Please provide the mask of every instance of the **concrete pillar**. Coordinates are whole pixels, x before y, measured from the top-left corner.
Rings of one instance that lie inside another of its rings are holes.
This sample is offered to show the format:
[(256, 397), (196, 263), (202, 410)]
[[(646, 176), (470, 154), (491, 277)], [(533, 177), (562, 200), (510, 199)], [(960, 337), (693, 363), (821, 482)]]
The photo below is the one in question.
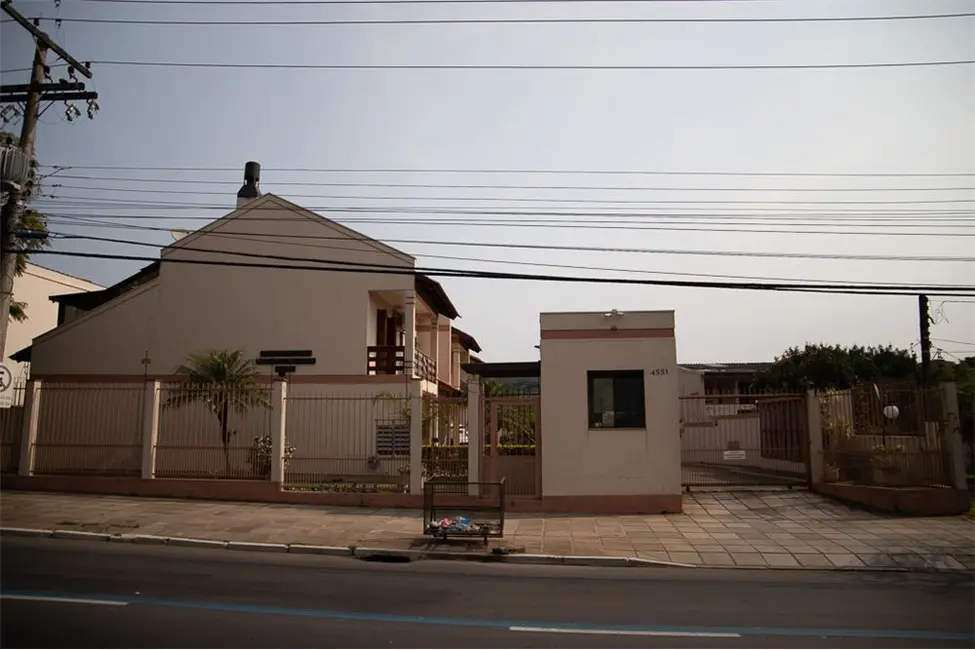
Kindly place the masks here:
[(422, 494), (423, 490), (422, 470), (423, 466), (422, 460), (423, 438), (423, 410), (421, 380), (413, 379), (409, 382), (408, 391), (408, 396), (410, 407), (410, 493), (415, 495)]
[(146, 480), (155, 478), (156, 457), (161, 401), (161, 381), (155, 380), (145, 384), (143, 421), (142, 426), (142, 438), (143, 444), (141, 477)]
[(20, 457), (18, 468), (19, 476), (33, 476), (35, 461), (35, 447), (38, 429), (40, 404), (42, 393), (42, 380), (36, 379), (28, 382), (25, 392), (25, 401), (22, 428)]
[(945, 468), (949, 475), (952, 487), (961, 490), (967, 490), (967, 479), (965, 470), (964, 447), (961, 437), (960, 428), (960, 414), (957, 393), (957, 384), (953, 382), (945, 382), (940, 385), (944, 415), (944, 443), (948, 452), (947, 457), (950, 466)]
[(416, 299), (414, 290), (408, 290), (404, 292), (404, 326), (405, 332), (404, 355), (404, 372), (409, 377), (416, 377), (415, 351), (416, 347)]
[(435, 367), (435, 375), (436, 379), (441, 379), (441, 367), (439, 353), (440, 336), (439, 333), (439, 315), (434, 313), (431, 320), (430, 348), (429, 346), (430, 355)]
[(277, 380), (272, 383), (271, 406), (272, 411), (271, 424), (272, 447), (271, 454), (271, 481), (279, 486), (284, 483), (284, 461), (286, 441), (286, 420), (288, 385), (286, 380)]
[[(468, 483), (477, 483), (480, 479), (480, 462), (483, 451), (483, 435), (482, 431), (483, 425), (481, 417), (481, 389), (479, 379), (470, 379), (467, 383), (468, 391), (467, 400), (468, 470)], [(470, 494), (475, 496), (479, 493), (475, 486), (470, 486)]]
[(820, 399), (816, 391), (808, 389), (806, 398), (807, 410), (808, 452), (809, 482), (813, 486), (824, 482), (824, 455), (822, 417), (820, 406)]

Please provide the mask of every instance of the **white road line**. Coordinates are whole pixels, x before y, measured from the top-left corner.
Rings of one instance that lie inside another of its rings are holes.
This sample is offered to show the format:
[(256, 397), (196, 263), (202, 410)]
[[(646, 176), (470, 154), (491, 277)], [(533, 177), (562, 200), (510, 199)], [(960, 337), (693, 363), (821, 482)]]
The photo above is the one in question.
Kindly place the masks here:
[(609, 629), (585, 629), (530, 627), (514, 626), (509, 627), (509, 631), (516, 632), (577, 634), (604, 635), (637, 636), (684, 637), (736, 638), (740, 638), (741, 634), (735, 633), (703, 632), (675, 631), (633, 630)]
[(32, 601), (57, 602), (94, 605), (113, 606), (125, 606), (129, 604), (128, 602), (64, 597), (50, 597), (19, 595), (12, 595), (0, 594), (0, 599)]

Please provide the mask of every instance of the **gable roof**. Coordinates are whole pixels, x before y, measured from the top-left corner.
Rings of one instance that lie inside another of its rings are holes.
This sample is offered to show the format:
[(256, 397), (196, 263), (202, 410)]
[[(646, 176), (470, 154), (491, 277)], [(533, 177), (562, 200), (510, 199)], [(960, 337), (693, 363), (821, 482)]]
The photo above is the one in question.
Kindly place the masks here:
[(453, 333), (457, 336), (459, 344), (469, 351), (481, 353), (482, 349), (474, 337), (458, 328), (452, 326)]
[(460, 315), (442, 287), (440, 283), (425, 275), (421, 274), (416, 274), (415, 291), (432, 310), (436, 313), (451, 319), (457, 318)]
[(353, 240), (376, 250), (396, 257), (409, 264), (415, 264), (415, 257), (370, 237), (272, 193), (267, 193), (193, 231), (183, 238), (162, 249), (161, 257), (165, 258), (167, 252), (174, 251), (190, 244), (197, 239), (211, 232), (216, 231), (240, 217), (255, 209), (267, 209), (268, 203), (334, 229)]
[(140, 286), (157, 278), (159, 273), (160, 262), (156, 261), (145, 267), (134, 274), (123, 279), (111, 286), (97, 291), (79, 292), (53, 295), (48, 298), (59, 305), (70, 306), (86, 311), (90, 311), (118, 297), (136, 287)]

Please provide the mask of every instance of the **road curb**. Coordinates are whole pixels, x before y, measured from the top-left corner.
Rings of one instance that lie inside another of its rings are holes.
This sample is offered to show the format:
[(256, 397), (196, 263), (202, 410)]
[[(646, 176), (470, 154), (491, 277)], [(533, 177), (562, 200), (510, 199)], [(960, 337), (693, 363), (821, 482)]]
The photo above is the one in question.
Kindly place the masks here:
[(700, 565), (622, 556), (569, 556), (525, 553), (497, 554), (490, 552), (449, 551), (441, 550), (408, 550), (376, 547), (338, 546), (325, 546), (294, 543), (290, 544), (216, 540), (126, 533), (116, 534), (88, 531), (36, 529), (17, 527), (0, 527), (0, 536), (35, 538), (43, 537), (70, 540), (132, 543), (146, 545), (170, 545), (176, 547), (220, 549), (255, 552), (269, 552), (344, 557), (376, 561), (391, 560), (395, 561), (442, 560), (531, 565), (547, 565), (607, 567), (655, 567), (697, 569), (701, 568), (734, 570), (740, 569), (882, 573), (970, 573), (970, 569), (937, 568), (912, 568), (892, 566), (878, 567), (749, 566)]

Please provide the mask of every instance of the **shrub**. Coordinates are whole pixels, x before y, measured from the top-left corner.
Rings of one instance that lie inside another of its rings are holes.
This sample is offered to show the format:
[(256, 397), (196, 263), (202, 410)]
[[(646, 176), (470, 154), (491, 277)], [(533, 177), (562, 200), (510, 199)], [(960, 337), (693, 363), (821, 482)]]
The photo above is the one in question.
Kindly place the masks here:
[[(266, 432), (262, 435), (254, 438), (254, 441), (250, 450), (250, 457), (249, 461), (253, 471), (257, 474), (266, 477), (270, 475), (271, 471), (271, 463), (273, 443), (271, 434)], [(284, 459), (285, 468), (295, 452), (295, 447), (289, 444), (285, 440)]]

